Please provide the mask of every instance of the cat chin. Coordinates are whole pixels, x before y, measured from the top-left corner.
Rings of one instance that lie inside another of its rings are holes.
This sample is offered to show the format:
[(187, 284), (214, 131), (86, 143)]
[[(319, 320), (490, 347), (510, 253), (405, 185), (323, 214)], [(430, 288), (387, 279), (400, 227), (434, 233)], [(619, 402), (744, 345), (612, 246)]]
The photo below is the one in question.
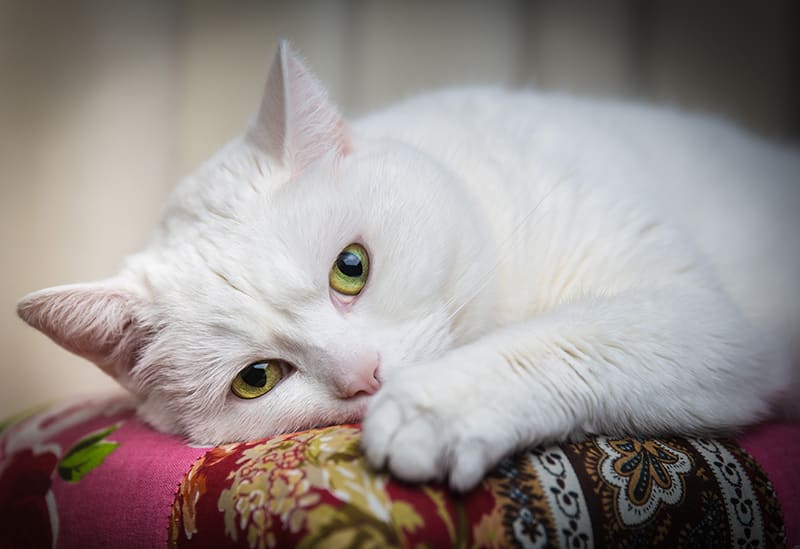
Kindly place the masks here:
[(140, 403), (138, 410), (140, 418), (158, 430), (185, 437), (190, 443), (199, 446), (204, 446), (267, 438), (281, 434), (334, 425), (353, 424), (361, 423), (372, 399), (371, 395), (365, 394), (346, 399), (330, 401), (328, 409), (320, 414), (300, 414), (296, 421), (259, 432), (237, 433), (235, 427), (222, 423), (212, 427), (205, 421), (198, 425), (179, 425), (172, 420), (173, 415), (163, 410)]
[[(260, 433), (254, 437), (234, 437), (237, 441), (246, 438), (264, 438), (284, 433), (295, 432), (310, 429), (327, 427), (333, 425), (356, 424), (361, 423), (372, 400), (373, 396), (364, 394), (346, 399), (336, 399), (329, 402), (326, 410), (319, 415), (309, 414), (295, 422), (281, 426), (279, 430)], [(222, 430), (227, 434), (231, 431)]]
[(326, 421), (322, 426), (352, 423), (360, 423), (363, 419), (369, 404), (373, 397), (367, 394), (360, 396), (356, 396), (349, 399), (340, 401), (340, 408), (335, 412), (333, 417)]

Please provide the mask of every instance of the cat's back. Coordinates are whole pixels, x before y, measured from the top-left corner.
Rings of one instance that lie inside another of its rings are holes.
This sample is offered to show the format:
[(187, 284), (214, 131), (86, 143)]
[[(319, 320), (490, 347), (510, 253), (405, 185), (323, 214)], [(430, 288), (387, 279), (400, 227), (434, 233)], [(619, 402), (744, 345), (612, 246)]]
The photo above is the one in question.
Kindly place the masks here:
[(800, 333), (800, 305), (792, 298), (800, 289), (800, 155), (798, 149), (771, 143), (712, 117), (634, 103), (585, 99), (562, 94), (527, 91), (510, 92), (494, 88), (446, 90), (419, 96), (362, 120), (355, 129), (370, 137), (384, 137), (409, 143), (427, 152), (461, 176), (468, 190), (487, 206), (488, 217), (498, 224), (500, 234), (510, 230), (514, 222), (504, 224), (502, 218), (517, 218), (561, 180), (580, 179), (585, 187), (579, 193), (604, 194), (609, 203), (633, 196), (683, 231), (712, 262), (723, 282), (740, 306), (755, 320), (796, 339)]

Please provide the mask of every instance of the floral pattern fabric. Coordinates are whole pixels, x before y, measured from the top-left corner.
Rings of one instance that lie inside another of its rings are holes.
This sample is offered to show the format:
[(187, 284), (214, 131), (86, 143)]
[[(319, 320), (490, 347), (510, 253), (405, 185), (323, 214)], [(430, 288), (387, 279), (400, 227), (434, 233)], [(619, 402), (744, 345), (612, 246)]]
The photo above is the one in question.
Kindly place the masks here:
[(468, 509), (463, 498), (453, 497), (441, 486), (412, 487), (392, 480), (386, 473), (374, 473), (367, 466), (360, 448), (360, 429), (356, 426), (341, 426), (280, 436), (268, 440), (222, 446), (209, 451), (186, 476), (173, 506), (170, 541), (173, 546), (203, 547), (233, 545), (262, 548), (285, 547), (408, 547), (428, 544), (434, 546), (462, 546), (470, 539), (493, 540), (493, 532), (500, 529), (499, 517), (491, 514), (495, 502), (490, 493), (474, 493)]
[(785, 547), (781, 510), (773, 488), (758, 464), (735, 441), (675, 438), (635, 438), (593, 437), (586, 441), (525, 450), (501, 462), (473, 492), (458, 496), (439, 484), (409, 485), (369, 468), (361, 451), (359, 425), (336, 426), (212, 448), (191, 447), (178, 438), (153, 431), (135, 418), (133, 402), (116, 396), (60, 405), (0, 425), (0, 547), (248, 547), (257, 548), (290, 547), (527, 547)]
[(232, 546), (261, 548), (290, 547), (783, 547), (785, 543), (780, 514), (772, 488), (762, 471), (733, 441), (596, 437), (584, 442), (529, 450), (507, 459), (471, 493), (457, 496), (438, 484), (412, 487), (370, 470), (359, 448), (360, 428), (351, 425), (326, 428), (215, 448), (198, 461), (184, 479), (173, 506), (169, 539), (172, 547)]

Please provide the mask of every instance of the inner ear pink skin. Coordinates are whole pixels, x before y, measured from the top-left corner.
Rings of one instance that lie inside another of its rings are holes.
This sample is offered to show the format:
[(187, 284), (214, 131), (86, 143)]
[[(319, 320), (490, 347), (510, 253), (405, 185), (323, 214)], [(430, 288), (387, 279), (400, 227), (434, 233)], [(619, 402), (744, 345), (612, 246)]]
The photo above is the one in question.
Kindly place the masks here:
[(311, 165), (330, 152), (346, 155), (353, 149), (346, 125), (337, 108), (329, 99), (327, 91), (292, 49), (286, 41), (281, 41), (269, 72), (258, 114), (247, 133), (249, 140), (274, 159), (290, 169), (293, 180)]
[(21, 318), (66, 349), (93, 362), (120, 382), (124, 382), (136, 359), (136, 355), (149, 337), (150, 330), (140, 322), (136, 311), (144, 307), (144, 301), (129, 290), (105, 282), (67, 285), (44, 289), (25, 296), (18, 305), (18, 313)]

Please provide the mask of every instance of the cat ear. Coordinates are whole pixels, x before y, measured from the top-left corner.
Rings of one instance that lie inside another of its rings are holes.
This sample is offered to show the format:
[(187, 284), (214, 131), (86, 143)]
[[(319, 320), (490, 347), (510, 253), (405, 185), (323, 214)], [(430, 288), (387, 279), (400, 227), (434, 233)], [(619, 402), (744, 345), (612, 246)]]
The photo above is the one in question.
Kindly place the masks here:
[(49, 337), (64, 348), (97, 364), (104, 371), (121, 382), (125, 381), (128, 373), (135, 363), (138, 353), (149, 335), (140, 318), (145, 304), (144, 299), (125, 289), (110, 282), (67, 285), (44, 289), (27, 295), (19, 303), (17, 308), (18, 314), (23, 320)]
[(287, 41), (282, 40), (270, 69), (259, 111), (247, 134), (249, 140), (296, 175), (324, 155), (332, 151), (345, 155), (350, 147), (345, 123), (335, 106), (328, 99), (326, 90), (292, 50)]

